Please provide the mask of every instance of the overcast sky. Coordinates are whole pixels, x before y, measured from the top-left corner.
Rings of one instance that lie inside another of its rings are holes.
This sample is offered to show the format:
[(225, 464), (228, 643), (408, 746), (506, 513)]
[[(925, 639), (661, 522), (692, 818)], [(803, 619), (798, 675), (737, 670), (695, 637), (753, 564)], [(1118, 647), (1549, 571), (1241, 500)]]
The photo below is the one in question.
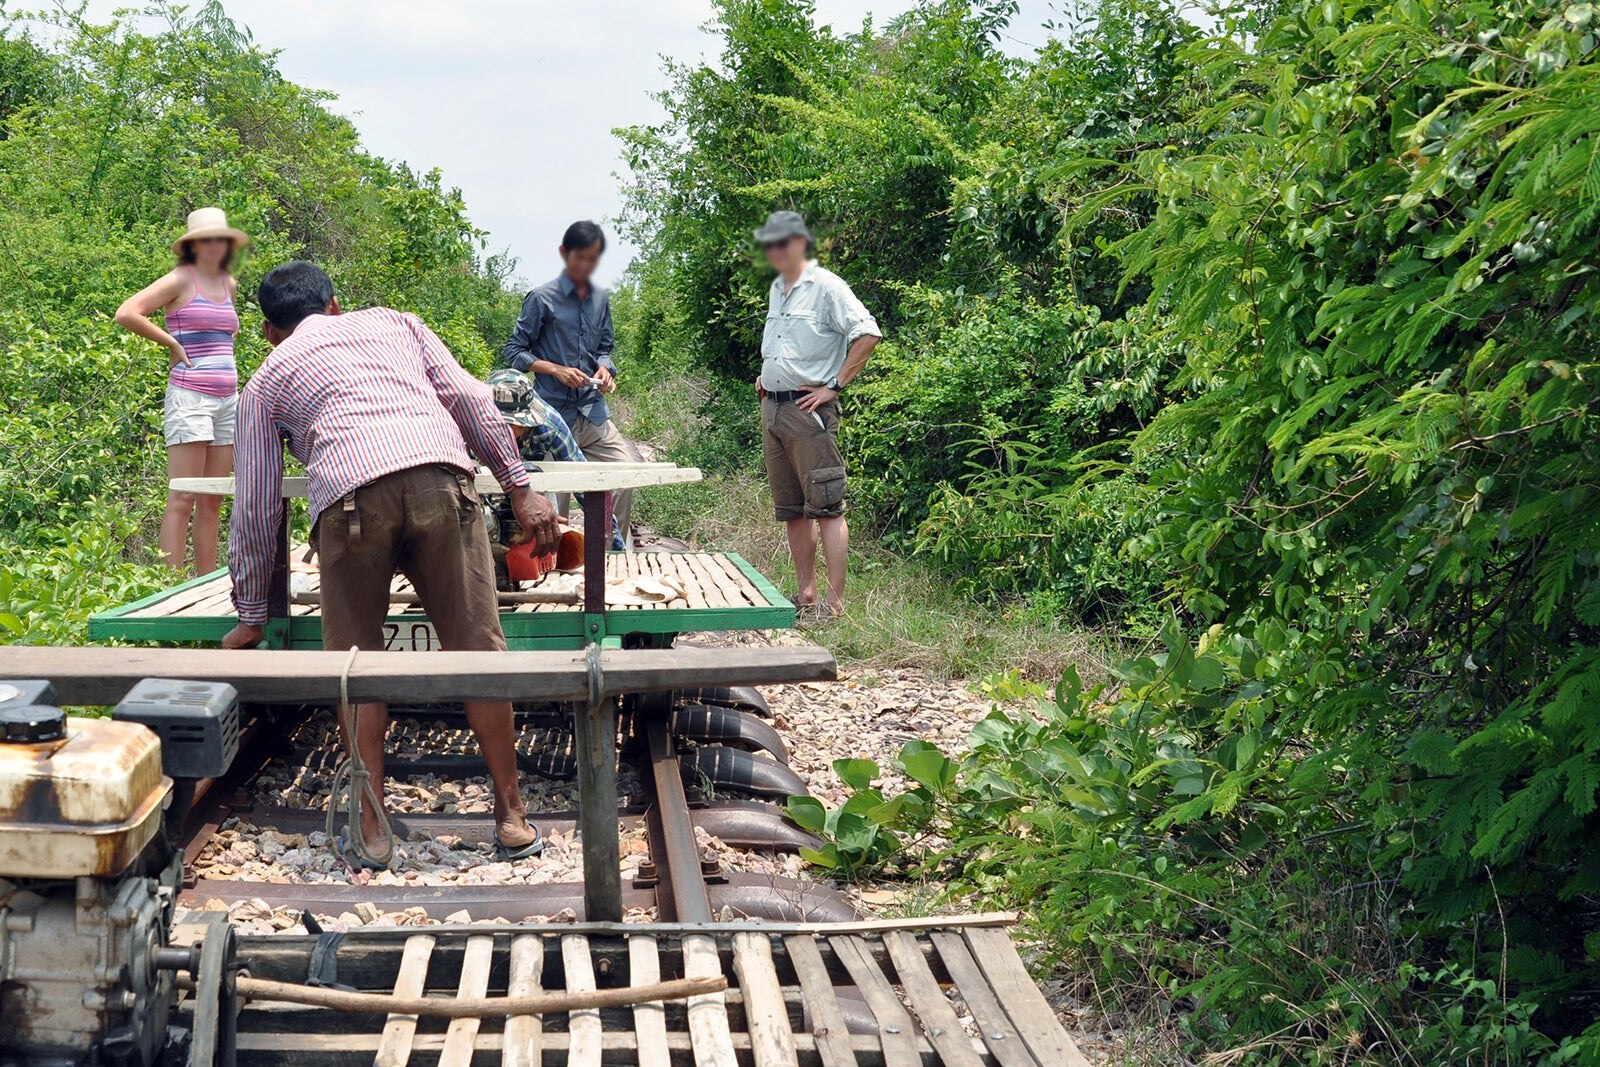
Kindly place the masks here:
[[(712, 11), (704, 0), (226, 0), (226, 9), (266, 47), (280, 50), (280, 67), (290, 80), (337, 94), (330, 107), (354, 120), (369, 151), (419, 168), (441, 167), (447, 183), (462, 188), (472, 220), (489, 234), (489, 251), (508, 250), (519, 259), (518, 274), (532, 282), (560, 269), (554, 250), (567, 223), (588, 216), (605, 222), (620, 209), (618, 173), (623, 169), (613, 128), (659, 121), (662, 111), (649, 95), (665, 86), (661, 57), (716, 57), (720, 43), (702, 30)], [(818, 20), (844, 31), (857, 29), (870, 12), (878, 25), (912, 6), (911, 0), (817, 0)], [(1024, 0), (1008, 46), (1021, 53), (1042, 42), (1053, 0)], [(611, 281), (625, 268), (633, 250), (617, 239), (603, 268), (602, 277)], [(90, 0), (89, 17), (103, 21), (129, 0)]]

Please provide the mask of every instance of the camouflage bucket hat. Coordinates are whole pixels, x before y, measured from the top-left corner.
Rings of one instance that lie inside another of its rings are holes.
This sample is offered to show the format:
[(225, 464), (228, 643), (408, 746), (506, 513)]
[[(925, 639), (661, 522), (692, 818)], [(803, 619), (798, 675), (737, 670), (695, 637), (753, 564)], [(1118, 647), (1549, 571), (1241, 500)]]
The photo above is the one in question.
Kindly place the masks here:
[(537, 395), (532, 383), (524, 373), (504, 367), (490, 374), (486, 381), (492, 392), (494, 401), (504, 422), (530, 428), (541, 424), (534, 412), (532, 401)]

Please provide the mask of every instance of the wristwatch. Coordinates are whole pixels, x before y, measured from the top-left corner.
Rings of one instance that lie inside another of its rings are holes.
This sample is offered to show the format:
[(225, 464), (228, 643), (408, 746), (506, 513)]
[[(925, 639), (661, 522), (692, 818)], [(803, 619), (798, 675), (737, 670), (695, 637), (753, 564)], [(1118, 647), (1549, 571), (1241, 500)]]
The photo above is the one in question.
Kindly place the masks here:
[(837, 376), (832, 376), (825, 384), (826, 388), (837, 393), (842, 391), (843, 387)]

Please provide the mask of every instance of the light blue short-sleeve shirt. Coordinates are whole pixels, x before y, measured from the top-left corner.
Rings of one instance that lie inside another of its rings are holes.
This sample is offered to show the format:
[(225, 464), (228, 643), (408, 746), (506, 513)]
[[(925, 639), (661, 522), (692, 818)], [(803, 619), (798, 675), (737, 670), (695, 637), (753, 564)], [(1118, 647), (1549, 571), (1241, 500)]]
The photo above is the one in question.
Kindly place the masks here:
[(793, 287), (786, 292), (782, 276), (773, 281), (763, 339), (761, 382), (768, 391), (789, 391), (824, 384), (839, 374), (851, 344), (861, 336), (882, 336), (878, 324), (842, 278), (811, 261)]

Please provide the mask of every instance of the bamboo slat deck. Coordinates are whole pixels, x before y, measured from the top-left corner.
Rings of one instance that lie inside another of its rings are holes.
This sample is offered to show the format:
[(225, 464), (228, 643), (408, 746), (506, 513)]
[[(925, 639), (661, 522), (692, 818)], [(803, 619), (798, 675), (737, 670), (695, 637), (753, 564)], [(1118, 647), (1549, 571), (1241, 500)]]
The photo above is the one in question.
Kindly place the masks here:
[[(729, 989), (680, 1001), (531, 1017), (452, 1021), (426, 1016), (377, 1017), (267, 1004), (248, 1005), (239, 1021), (238, 1067), (374, 1063), (379, 1067), (464, 1067), (468, 1064), (682, 1067), (1087, 1067), (1085, 1060), (1030, 977), (997, 916), (823, 925), (714, 924), (698, 926), (596, 924), (438, 929), (423, 933), (353, 931), (338, 948), (339, 981), (366, 991), (465, 997), (638, 986), (684, 976), (724, 975)], [(303, 982), (308, 938), (244, 938), (240, 951), (255, 976)]]
[[(607, 555), (607, 634), (670, 634), (714, 630), (784, 628), (794, 624), (794, 608), (771, 583), (739, 556), (722, 553), (642, 553)], [(90, 638), (98, 640), (208, 641), (218, 639), (233, 625), (230, 580), (225, 569), (90, 618)], [(513, 649), (568, 647), (581, 635), (580, 574), (555, 574), (525, 591), (567, 602), (502, 602), (502, 625)], [(393, 598), (387, 632), (390, 649), (430, 650), (438, 646), (409, 582), (398, 575), (390, 586)], [(286, 646), (296, 648), (320, 648), (320, 585), (317, 571), (295, 572)], [(657, 595), (671, 595), (671, 599), (650, 599)]]

